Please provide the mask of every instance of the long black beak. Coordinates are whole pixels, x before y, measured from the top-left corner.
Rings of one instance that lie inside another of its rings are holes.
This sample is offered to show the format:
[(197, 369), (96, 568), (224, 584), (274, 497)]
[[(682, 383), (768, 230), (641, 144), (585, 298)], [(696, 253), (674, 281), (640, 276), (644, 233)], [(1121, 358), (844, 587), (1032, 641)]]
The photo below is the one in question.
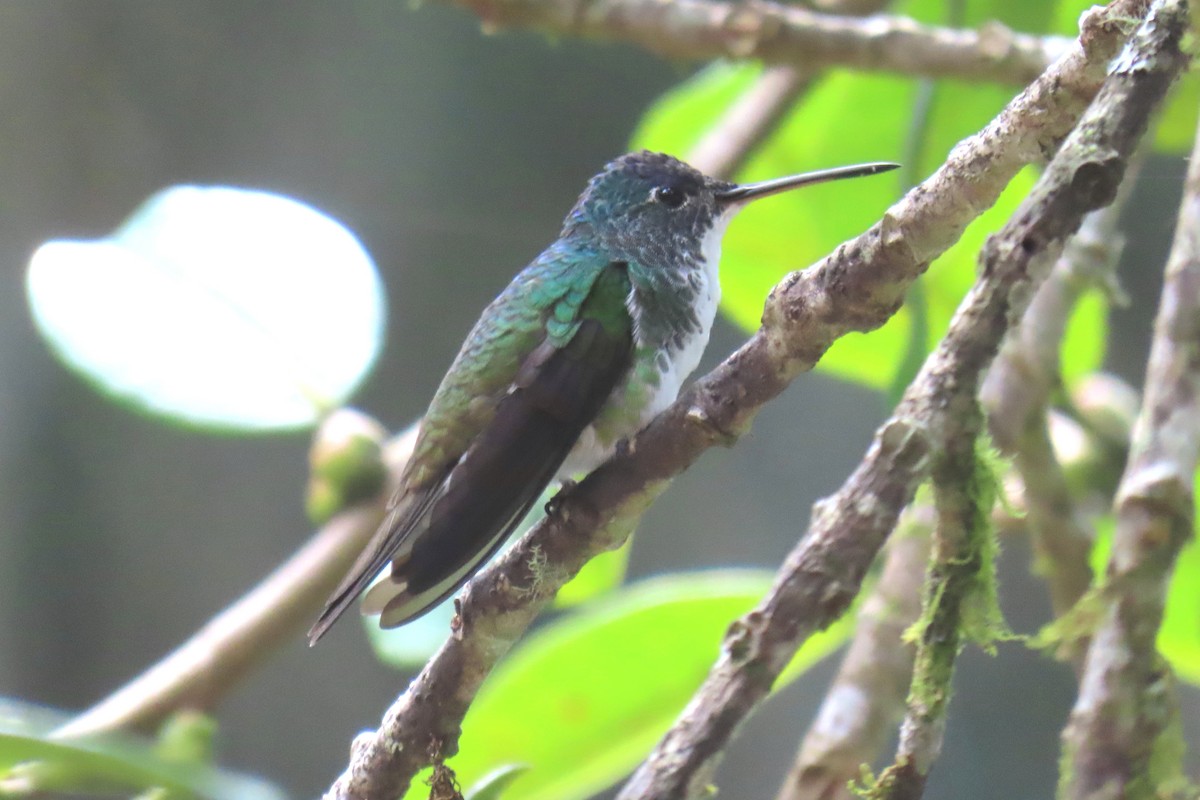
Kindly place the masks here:
[(887, 162), (876, 162), (821, 170), (755, 183), (737, 185), (730, 189), (715, 193), (715, 198), (722, 203), (742, 203), (768, 196), (802, 186), (841, 179), (873, 175), (900, 168), (899, 164)]

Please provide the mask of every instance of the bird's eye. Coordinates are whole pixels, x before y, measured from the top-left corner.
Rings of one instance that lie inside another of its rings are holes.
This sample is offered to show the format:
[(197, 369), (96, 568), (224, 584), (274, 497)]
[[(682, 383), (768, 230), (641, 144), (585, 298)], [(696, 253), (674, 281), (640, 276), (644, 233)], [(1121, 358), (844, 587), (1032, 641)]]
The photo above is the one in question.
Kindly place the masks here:
[(660, 203), (670, 208), (677, 208), (682, 205), (686, 198), (684, 193), (678, 189), (670, 186), (656, 186), (651, 191), (650, 196), (653, 201)]

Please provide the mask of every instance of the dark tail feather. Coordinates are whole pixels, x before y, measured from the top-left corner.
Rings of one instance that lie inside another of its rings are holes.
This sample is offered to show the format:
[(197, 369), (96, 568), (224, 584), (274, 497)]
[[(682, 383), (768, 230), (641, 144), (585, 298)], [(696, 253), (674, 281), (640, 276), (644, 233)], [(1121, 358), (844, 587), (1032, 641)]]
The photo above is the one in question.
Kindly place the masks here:
[(316, 642), (392, 559), (391, 575), (371, 589), (363, 602), (366, 613), (380, 613), (382, 627), (396, 627), (420, 615), (462, 586), (501, 546), (552, 479), (585, 428), (593, 421), (632, 359), (631, 323), (612, 331), (595, 319), (584, 319), (571, 341), (561, 349), (545, 341), (525, 360), (510, 393), (502, 398), (490, 423), (444, 479), (389, 515), (382, 528), (309, 632), (310, 645)]
[(405, 562), (394, 566), (392, 576), (369, 591), (363, 610), (381, 613), (381, 627), (396, 627), (420, 615), (460, 587), (499, 550), (550, 482), (587, 425), (593, 420), (631, 361), (631, 334), (613, 336), (596, 320), (585, 320), (568, 346), (559, 349), (546, 342), (526, 359), (511, 392), (500, 401), (490, 424), (453, 469), (441, 495), (430, 507), (428, 529), (413, 537)]

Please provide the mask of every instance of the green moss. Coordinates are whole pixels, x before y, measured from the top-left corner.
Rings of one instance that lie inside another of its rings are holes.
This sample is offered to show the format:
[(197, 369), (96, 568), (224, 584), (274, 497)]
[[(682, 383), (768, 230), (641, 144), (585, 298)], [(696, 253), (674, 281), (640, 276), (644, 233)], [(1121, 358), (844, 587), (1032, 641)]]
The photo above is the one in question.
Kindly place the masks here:
[(1063, 615), (1042, 627), (1036, 635), (1027, 639), (1027, 644), (1032, 648), (1051, 653), (1057, 660), (1069, 660), (1072, 654), (1078, 652), (1081, 645), (1092, 638), (1100, 623), (1106, 607), (1105, 598), (1105, 587), (1103, 583), (1093, 587), (1086, 593)]

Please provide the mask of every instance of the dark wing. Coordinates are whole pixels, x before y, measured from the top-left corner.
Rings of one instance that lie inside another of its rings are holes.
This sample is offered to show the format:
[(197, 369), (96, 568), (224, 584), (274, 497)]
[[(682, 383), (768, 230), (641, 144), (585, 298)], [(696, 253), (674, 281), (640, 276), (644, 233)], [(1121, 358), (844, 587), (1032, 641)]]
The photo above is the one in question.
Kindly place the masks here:
[(374, 586), (364, 599), (363, 613), (380, 613), (382, 627), (396, 627), (420, 615), (455, 591), (498, 550), (550, 482), (585, 428), (591, 423), (631, 365), (633, 349), (632, 323), (622, 301), (628, 293), (628, 279), (621, 265), (606, 269), (580, 310), (579, 326), (565, 344), (555, 346), (548, 338), (525, 359), (508, 393), (499, 401), (493, 419), (442, 479), (420, 493), (403, 496), (309, 633), (310, 643), (315, 643), (391, 559), (392, 574)]

